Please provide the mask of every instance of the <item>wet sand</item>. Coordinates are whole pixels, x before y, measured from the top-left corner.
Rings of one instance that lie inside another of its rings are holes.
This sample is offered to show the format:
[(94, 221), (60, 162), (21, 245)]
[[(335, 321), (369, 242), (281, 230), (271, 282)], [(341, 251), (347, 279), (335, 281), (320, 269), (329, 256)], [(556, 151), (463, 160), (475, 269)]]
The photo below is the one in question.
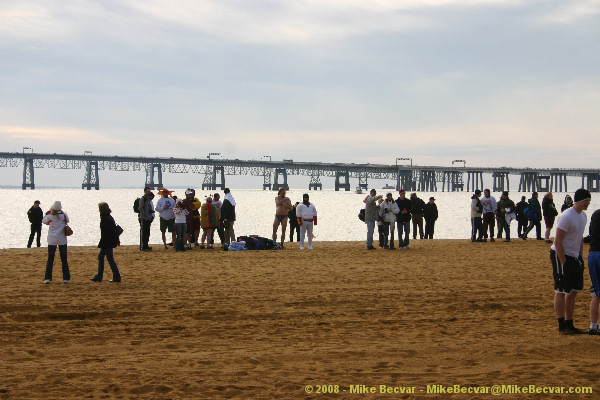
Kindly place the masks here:
[[(363, 242), (316, 242), (314, 251), (301, 251), (292, 243), (285, 251), (229, 252), (218, 250), (195, 250), (181, 254), (159, 248), (143, 253), (133, 246), (116, 248), (115, 257), (124, 280), (120, 283), (108, 283), (112, 276), (107, 264), (103, 283), (89, 282), (97, 269), (96, 247), (69, 247), (72, 285), (62, 284), (59, 256), (56, 260), (52, 284), (42, 285), (47, 249), (1, 249), (2, 262), (0, 316), (0, 399), (89, 399), (114, 398), (191, 399), (199, 398), (282, 399), (294, 398), (383, 399), (473, 399), (493, 397), (470, 394), (426, 394), (427, 385), (490, 386), (494, 385), (593, 386), (598, 381), (600, 336), (558, 336), (553, 308), (553, 286), (547, 244), (536, 240), (474, 244), (466, 240), (416, 241), (405, 251), (366, 251)], [(576, 302), (575, 325), (588, 330), (589, 278), (586, 270), (584, 291)], [(339, 385), (339, 395), (306, 393), (306, 385)], [(503, 399), (563, 399), (566, 395), (509, 394), (497, 397)], [(401, 388), (415, 387), (415, 394), (382, 394), (379, 385)], [(350, 394), (350, 385), (376, 386), (375, 394)], [(598, 395), (572, 395), (568, 398), (592, 398)]]

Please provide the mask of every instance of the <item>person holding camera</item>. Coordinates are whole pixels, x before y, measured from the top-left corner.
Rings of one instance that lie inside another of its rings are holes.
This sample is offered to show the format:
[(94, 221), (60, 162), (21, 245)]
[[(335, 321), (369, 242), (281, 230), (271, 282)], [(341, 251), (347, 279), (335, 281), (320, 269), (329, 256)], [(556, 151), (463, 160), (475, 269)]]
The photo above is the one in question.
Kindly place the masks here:
[(394, 200), (391, 192), (388, 192), (384, 201), (379, 205), (381, 212), (382, 216), (385, 235), (384, 234), (384, 238), (383, 249), (395, 250), (394, 241), (395, 228), (396, 220), (396, 215), (399, 214), (400, 210), (397, 204)]
[(58, 246), (62, 265), (63, 282), (70, 285), (70, 272), (67, 257), (67, 237), (65, 232), (65, 228), (69, 222), (68, 215), (62, 211), (62, 205), (60, 201), (55, 201), (50, 209), (42, 219), (42, 223), (49, 226), (47, 239), (48, 247), (48, 256), (44, 283), (49, 284), (52, 280), (52, 273), (55, 254)]
[[(396, 202), (400, 211), (397, 218), (398, 229), (399, 245), (399, 249), (409, 249), (409, 242), (411, 219), (412, 204), (410, 200), (405, 197), (405, 190), (400, 188), (399, 192), (399, 196), (396, 200)], [(401, 240), (402, 236), (402, 232), (404, 232), (404, 240)]]

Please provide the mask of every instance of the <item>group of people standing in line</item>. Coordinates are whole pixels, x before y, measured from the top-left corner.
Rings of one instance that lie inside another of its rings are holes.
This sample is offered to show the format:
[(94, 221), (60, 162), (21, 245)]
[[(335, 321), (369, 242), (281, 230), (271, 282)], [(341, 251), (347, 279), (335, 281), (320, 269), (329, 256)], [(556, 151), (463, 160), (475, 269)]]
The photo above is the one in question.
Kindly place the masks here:
[[(516, 205), (509, 197), (509, 191), (503, 191), (499, 201), (492, 196), (489, 189), (485, 189), (482, 194), (481, 190), (476, 190), (471, 198), (471, 242), (479, 242), (494, 241), (494, 227), (497, 231), (496, 239), (502, 239), (504, 232), (505, 242), (510, 242), (511, 238), (510, 225), (513, 220), (517, 220), (517, 232), (519, 238), (526, 240), (529, 234), (535, 227), (537, 240), (544, 240), (551, 245), (550, 235), (555, 219), (558, 214), (551, 192), (546, 193), (540, 206), (537, 192), (532, 192), (532, 196), (528, 201), (524, 195)], [(573, 200), (570, 195), (566, 195), (564, 202), (561, 208), (561, 213), (573, 206)], [(541, 233), (541, 225), (542, 217), (545, 223), (545, 234), (543, 239)]]
[[(438, 218), (438, 211), (434, 196), (430, 198), (427, 204), (414, 193), (411, 194), (410, 199), (406, 199), (406, 193), (404, 189), (400, 189), (398, 198), (394, 199), (392, 193), (388, 192), (385, 197), (377, 194), (376, 190), (372, 189), (369, 195), (362, 201), (365, 203), (364, 220), (367, 226), (367, 238), (366, 245), (368, 250), (374, 250), (373, 241), (374, 229), (377, 224), (379, 236), (379, 248), (390, 250), (395, 250), (395, 230), (397, 224), (398, 232), (398, 250), (409, 249), (411, 226), (411, 222), (413, 227), (413, 241), (417, 236), (417, 230), (421, 239), (433, 239), (435, 222)], [(425, 229), (423, 229), (423, 221), (425, 221)]]

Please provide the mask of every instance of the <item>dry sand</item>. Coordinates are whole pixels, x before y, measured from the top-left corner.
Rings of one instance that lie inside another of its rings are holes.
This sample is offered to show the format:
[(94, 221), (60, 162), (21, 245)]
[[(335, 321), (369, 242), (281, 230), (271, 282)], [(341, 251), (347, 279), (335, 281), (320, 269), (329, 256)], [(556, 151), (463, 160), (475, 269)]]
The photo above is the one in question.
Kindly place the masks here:
[[(42, 285), (47, 249), (13, 249), (0, 251), (2, 258), (0, 321), (0, 399), (131, 398), (166, 399), (194, 398), (287, 399), (295, 398), (382, 399), (485, 399), (493, 395), (426, 394), (426, 384), (490, 386), (494, 385), (589, 386), (600, 392), (598, 383), (600, 336), (558, 336), (553, 309), (553, 286), (547, 244), (536, 240), (474, 244), (465, 240), (412, 241), (410, 251), (366, 251), (364, 243), (318, 242), (314, 251), (301, 251), (292, 243), (285, 251), (233, 252), (202, 250), (180, 253), (155, 247), (153, 252), (142, 253), (130, 246), (114, 250), (124, 280), (111, 284), (109, 267), (102, 283), (89, 282), (96, 269), (98, 248), (69, 247), (72, 285), (62, 284), (58, 253), (55, 262), (53, 283)], [(416, 387), (416, 394), (351, 394), (349, 385)], [(577, 300), (575, 322), (580, 328), (588, 328), (589, 280), (586, 269), (584, 293)], [(499, 399), (530, 399), (599, 398), (595, 395), (502, 395)], [(340, 395), (306, 394), (305, 385), (339, 385)]]

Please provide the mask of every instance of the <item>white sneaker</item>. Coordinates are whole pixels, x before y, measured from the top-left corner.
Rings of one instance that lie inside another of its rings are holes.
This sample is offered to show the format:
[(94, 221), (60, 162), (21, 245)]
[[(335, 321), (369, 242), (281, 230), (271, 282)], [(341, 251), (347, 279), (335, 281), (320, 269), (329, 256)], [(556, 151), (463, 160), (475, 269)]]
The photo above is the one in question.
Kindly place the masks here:
[(65, 284), (69, 284), (72, 282), (69, 280), (63, 280), (63, 283)]
[(300, 250), (304, 250), (304, 247), (300, 247)]
[(46, 284), (50, 284), (51, 282), (51, 280), (47, 279), (42, 283)]
[(313, 247), (310, 247), (307, 249), (312, 250), (313, 250)]

